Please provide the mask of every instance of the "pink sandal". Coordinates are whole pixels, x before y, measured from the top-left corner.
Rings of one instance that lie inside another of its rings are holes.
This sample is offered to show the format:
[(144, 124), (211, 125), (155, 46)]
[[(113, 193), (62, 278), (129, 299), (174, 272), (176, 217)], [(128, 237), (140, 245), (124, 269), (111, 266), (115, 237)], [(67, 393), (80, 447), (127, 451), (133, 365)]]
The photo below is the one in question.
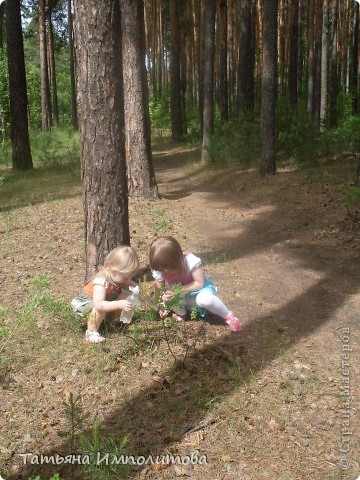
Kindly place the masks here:
[(186, 313), (185, 315), (183, 315), (175, 313), (173, 313), (172, 316), (172, 318), (180, 322), (185, 321), (187, 317)]

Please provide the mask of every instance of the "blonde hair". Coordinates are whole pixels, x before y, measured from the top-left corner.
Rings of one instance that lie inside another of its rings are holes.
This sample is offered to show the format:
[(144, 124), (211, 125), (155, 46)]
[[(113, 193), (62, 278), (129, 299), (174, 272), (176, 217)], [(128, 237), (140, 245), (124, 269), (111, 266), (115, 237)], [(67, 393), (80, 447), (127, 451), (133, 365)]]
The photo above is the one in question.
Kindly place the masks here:
[(105, 273), (109, 276), (111, 268), (118, 271), (118, 272), (126, 274), (130, 274), (132, 277), (138, 273), (140, 266), (138, 257), (136, 252), (131, 246), (121, 245), (112, 250), (107, 256), (105, 260), (104, 265)]
[(163, 237), (159, 237), (153, 241), (150, 247), (150, 266), (152, 270), (163, 272), (185, 273), (184, 254), (179, 243), (172, 236), (165, 236)]

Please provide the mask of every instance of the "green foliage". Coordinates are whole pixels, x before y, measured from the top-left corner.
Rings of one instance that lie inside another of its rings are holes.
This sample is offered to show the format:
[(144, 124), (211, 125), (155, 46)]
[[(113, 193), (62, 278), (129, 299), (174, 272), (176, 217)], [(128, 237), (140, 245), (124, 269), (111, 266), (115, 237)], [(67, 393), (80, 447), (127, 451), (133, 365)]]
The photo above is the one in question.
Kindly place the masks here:
[(46, 133), (39, 131), (31, 131), (31, 147), (34, 164), (42, 166), (63, 166), (68, 165), (78, 167), (80, 163), (79, 159), (80, 155), (79, 148), (79, 134), (69, 129), (55, 129), (50, 133)]
[(165, 234), (169, 227), (168, 221), (164, 215), (165, 211), (164, 209), (159, 207), (154, 204), (150, 203), (150, 204), (146, 206), (143, 210), (143, 214), (149, 226), (153, 226), (159, 231), (163, 234)]
[(39, 316), (49, 318), (49, 323), (57, 320), (63, 326), (77, 332), (79, 331), (79, 325), (75, 322), (73, 313), (67, 299), (60, 297), (59, 299), (51, 290), (51, 281), (46, 275), (40, 274), (31, 280), (29, 288), (30, 294), (30, 299), (25, 303), (22, 315), (21, 315), (24, 324), (30, 325), (36, 321)]
[(213, 161), (217, 163), (238, 163), (244, 166), (248, 166), (253, 165), (258, 162), (259, 156), (260, 139), (259, 134), (259, 125), (258, 121), (249, 118), (245, 116), (239, 116), (239, 117), (229, 121), (221, 125), (212, 137), (212, 142), (210, 150), (210, 154)]
[(278, 158), (287, 162), (301, 162), (309, 159), (313, 159), (319, 132), (308, 126), (307, 106), (305, 101), (300, 102), (296, 109), (291, 104), (289, 97), (279, 97), (277, 104), (276, 115), (277, 141), (276, 149), (277, 147)]
[(324, 133), (322, 137), (323, 143), (327, 146), (329, 151), (333, 154), (336, 152), (340, 154), (347, 154), (360, 152), (360, 117), (358, 116), (349, 115), (340, 126)]
[(345, 198), (345, 205), (348, 210), (351, 210), (355, 208), (359, 208), (360, 206), (360, 188), (358, 187), (347, 187), (343, 192), (343, 194)]
[(149, 109), (150, 115), (151, 125), (153, 129), (162, 130), (171, 128), (170, 105), (170, 86), (164, 86), (161, 93), (155, 95), (150, 98), (149, 103)]
[[(89, 478), (95, 480), (122, 480), (127, 477), (131, 465), (119, 462), (111, 462), (114, 458), (119, 459), (124, 453), (130, 437), (130, 434), (125, 435), (120, 441), (101, 434), (101, 423), (97, 418), (90, 433), (79, 435), (79, 446), (83, 454), (88, 455), (93, 460), (83, 465), (82, 468)], [(102, 451), (104, 455), (109, 455), (109, 461), (96, 461), (97, 457)]]
[[(153, 340), (152, 344), (158, 340), (154, 337), (160, 335), (165, 341), (170, 352), (176, 363), (185, 364), (189, 352), (194, 350), (203, 328), (203, 322), (199, 321), (199, 329), (196, 335), (192, 336), (185, 321), (180, 322), (172, 317), (172, 312), (178, 311), (184, 302), (184, 293), (179, 284), (172, 285), (171, 290), (171, 294), (169, 294), (169, 288), (165, 286), (159, 289), (154, 290), (150, 288), (145, 278), (140, 284), (140, 291), (138, 308), (141, 312), (142, 325), (154, 324), (158, 327), (152, 330)], [(195, 307), (190, 310), (190, 318), (193, 320), (198, 320), (197, 311)], [(149, 343), (149, 331), (145, 328), (144, 332)], [(137, 328), (135, 324), (132, 328)]]
[(69, 451), (72, 456), (75, 452), (76, 440), (78, 433), (82, 431), (86, 425), (89, 417), (89, 413), (84, 413), (82, 403), (82, 399), (80, 395), (75, 397), (71, 391), (67, 402), (63, 402), (64, 410), (65, 417), (67, 422), (67, 429), (63, 431), (58, 432), (59, 436), (68, 440), (69, 444)]

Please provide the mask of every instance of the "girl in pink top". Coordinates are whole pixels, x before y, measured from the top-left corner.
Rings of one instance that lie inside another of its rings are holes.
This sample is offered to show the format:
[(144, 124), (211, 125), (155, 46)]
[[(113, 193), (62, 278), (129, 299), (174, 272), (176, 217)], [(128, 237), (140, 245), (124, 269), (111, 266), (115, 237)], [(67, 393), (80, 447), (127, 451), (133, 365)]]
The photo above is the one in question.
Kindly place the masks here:
[(190, 308), (195, 306), (210, 312), (223, 318), (230, 331), (240, 331), (244, 329), (243, 325), (235, 315), (216, 295), (216, 288), (209, 278), (205, 276), (202, 267), (202, 263), (200, 258), (191, 253), (184, 253), (179, 244), (173, 237), (168, 236), (166, 237), (160, 237), (153, 241), (150, 248), (150, 265), (154, 279), (158, 288), (162, 288), (164, 284), (168, 288), (164, 294), (165, 298), (171, 298), (172, 294), (172, 285), (177, 284), (181, 284), (181, 291), (184, 292), (184, 305), (173, 316), (180, 321), (186, 317), (186, 307)]

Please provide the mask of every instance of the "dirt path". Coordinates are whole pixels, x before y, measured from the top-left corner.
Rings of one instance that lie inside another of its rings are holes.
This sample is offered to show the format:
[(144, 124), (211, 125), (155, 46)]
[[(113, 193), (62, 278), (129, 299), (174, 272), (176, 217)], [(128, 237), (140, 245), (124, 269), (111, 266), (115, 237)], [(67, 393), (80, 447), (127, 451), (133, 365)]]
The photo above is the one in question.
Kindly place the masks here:
[[(195, 351), (190, 354), (187, 371), (178, 371), (164, 344), (129, 354), (127, 338), (116, 328), (107, 332), (108, 342), (104, 348), (93, 349), (83, 345), (80, 337), (52, 318), (51, 324), (41, 312), (35, 322), (3, 350), (8, 371), (2, 374), (4, 427), (0, 452), (6, 473), (14, 479), (42, 473), (43, 480), (49, 472), (59, 471), (64, 479), (73, 478), (65, 469), (33, 465), (21, 465), (19, 454), (26, 452), (67, 452), (68, 444), (58, 439), (57, 432), (64, 429), (63, 403), (71, 392), (82, 395), (85, 411), (102, 420), (105, 437), (115, 434), (118, 439), (131, 432), (129, 451), (141, 455), (174, 453), (185, 456), (197, 450), (207, 458), (207, 465), (196, 465), (188, 471), (198, 480), (306, 479), (355, 479), (359, 473), (359, 356), (359, 307), (360, 303), (359, 232), (346, 216), (342, 193), (346, 183), (334, 182), (327, 171), (320, 181), (295, 171), (282, 171), (273, 179), (260, 179), (256, 171), (242, 171), (235, 166), (209, 171), (183, 163), (194, 154), (179, 148), (156, 152), (156, 172), (162, 199), (155, 202), (130, 202), (132, 241), (145, 265), (150, 242), (157, 235), (170, 234), (178, 238), (183, 247), (201, 255), (207, 272), (217, 285), (219, 295), (245, 322), (246, 330), (241, 336), (229, 334), (222, 324), (210, 319)], [(54, 282), (54, 292), (69, 299), (82, 286), (83, 265), (81, 198), (77, 190), (71, 198), (54, 200), (16, 209), (2, 218), (3, 242), (2, 294), (14, 312), (22, 312), (31, 277), (38, 273), (46, 275)], [(161, 468), (156, 465), (138, 469), (131, 478), (169, 479), (185, 473), (167, 465)], [(194, 428), (211, 414), (214, 421), (183, 438), (179, 433), (186, 427)], [(189, 332), (196, 335), (198, 327), (189, 321)]]

